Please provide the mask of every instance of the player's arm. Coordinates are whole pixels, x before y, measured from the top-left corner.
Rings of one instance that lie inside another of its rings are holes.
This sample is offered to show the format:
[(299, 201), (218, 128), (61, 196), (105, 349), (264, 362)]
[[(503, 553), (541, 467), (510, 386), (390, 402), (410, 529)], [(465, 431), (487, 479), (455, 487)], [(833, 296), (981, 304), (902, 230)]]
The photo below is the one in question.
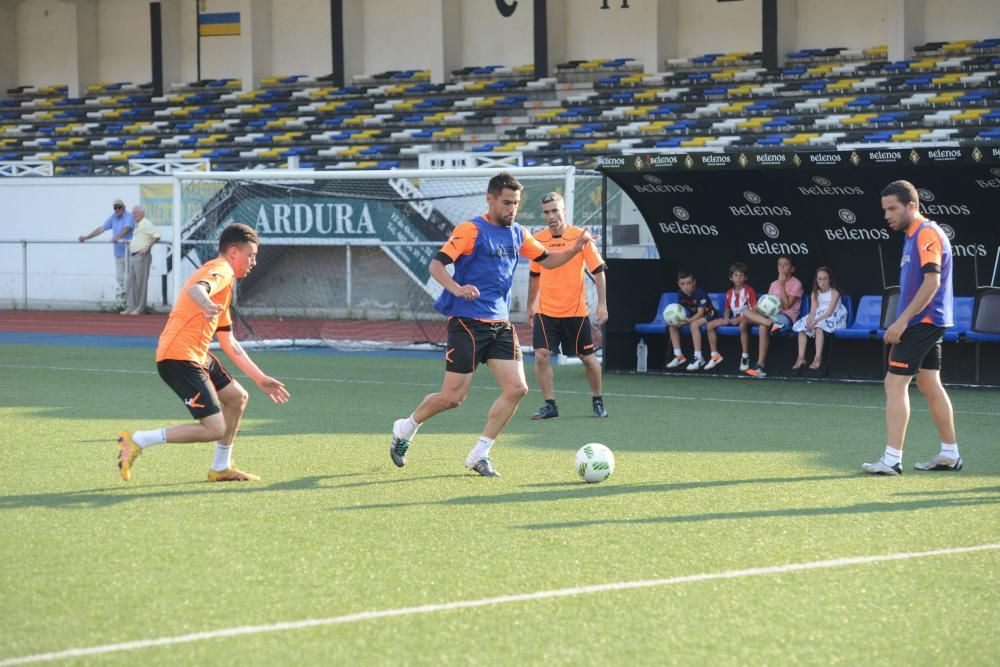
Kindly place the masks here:
[(923, 277), (923, 281), (912, 299), (897, 319), (886, 331), (883, 337), (886, 342), (891, 344), (899, 341), (909, 322), (929, 305), (941, 284), (942, 245), (936, 232), (929, 228), (924, 228), (918, 234), (917, 243), (919, 250), (919, 260)]
[[(592, 242), (592, 238), (588, 232), (583, 231), (581, 235), (576, 239), (573, 245), (561, 251), (548, 252), (543, 249), (543, 254), (532, 259), (543, 267), (549, 269), (557, 268), (565, 264), (584, 248), (586, 244)], [(536, 242), (532, 237), (532, 241)]]
[(528, 322), (532, 322), (535, 314), (535, 306), (537, 299), (540, 282), (540, 274), (538, 273), (529, 271), (528, 293), (527, 304), (527, 314)]
[(446, 290), (455, 296), (470, 301), (480, 297), (479, 289), (474, 285), (460, 285), (447, 271), (446, 266), (456, 261), (463, 255), (468, 255), (473, 252), (478, 234), (478, 228), (472, 222), (464, 222), (455, 227), (447, 242), (441, 248), (428, 267), (430, 275)]
[(282, 382), (265, 374), (248, 355), (233, 335), (229, 326), (221, 327), (217, 332), (217, 337), (221, 348), (240, 370), (256, 383), (261, 392), (268, 396), (275, 403), (282, 404), (287, 402), (290, 395)]
[(429, 266), (429, 273), (442, 287), (457, 297), (470, 301), (480, 297), (479, 289), (474, 285), (460, 285), (449, 273), (446, 268), (446, 263), (451, 263), (452, 259), (443, 253), (439, 253), (431, 262)]
[(602, 325), (607, 322), (609, 315), (606, 300), (606, 266), (602, 264), (592, 275), (593, 275), (598, 300), (596, 310), (596, 320), (598, 325)]
[(206, 282), (198, 282), (193, 285), (187, 290), (187, 294), (203, 312), (205, 319), (212, 319), (218, 315), (223, 311), (223, 307), (211, 300), (210, 295), (210, 285)]

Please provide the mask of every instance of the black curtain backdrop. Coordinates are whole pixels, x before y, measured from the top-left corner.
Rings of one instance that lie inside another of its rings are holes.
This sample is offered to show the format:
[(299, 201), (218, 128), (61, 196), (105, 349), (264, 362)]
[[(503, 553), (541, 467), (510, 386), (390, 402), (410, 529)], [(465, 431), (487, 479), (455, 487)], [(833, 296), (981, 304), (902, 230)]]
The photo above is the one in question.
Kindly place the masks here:
[[(1000, 280), (993, 272), (1000, 249), (1000, 147), (878, 149), (820, 152), (767, 152), (618, 155), (599, 158), (600, 169), (632, 198), (652, 233), (659, 252), (662, 274), (672, 276), (679, 269), (693, 270), (705, 291), (722, 291), (728, 287), (728, 266), (739, 260), (750, 266), (750, 284), (762, 293), (776, 277), (776, 257), (789, 254), (806, 289), (810, 289), (816, 267), (830, 266), (843, 293), (858, 296), (881, 293), (884, 286), (897, 284), (903, 236), (888, 230), (881, 209), (880, 190), (894, 179), (910, 180), (920, 191), (924, 216), (941, 224), (953, 243), (955, 295), (972, 295), (976, 287)], [(677, 288), (673, 279), (668, 284), (648, 286), (655, 293)]]

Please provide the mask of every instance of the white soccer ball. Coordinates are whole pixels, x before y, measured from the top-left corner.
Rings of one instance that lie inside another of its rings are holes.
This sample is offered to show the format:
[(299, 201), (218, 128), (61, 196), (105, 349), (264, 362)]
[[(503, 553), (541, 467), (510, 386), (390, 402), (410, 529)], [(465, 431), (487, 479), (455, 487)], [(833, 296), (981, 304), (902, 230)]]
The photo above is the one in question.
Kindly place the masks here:
[(614, 455), (610, 449), (601, 443), (589, 443), (579, 449), (575, 459), (577, 472), (581, 479), (588, 483), (599, 483), (611, 476), (614, 471), (615, 465)]
[(773, 318), (780, 310), (780, 301), (776, 296), (769, 294), (765, 294), (758, 299), (756, 309), (759, 313), (769, 318)]
[(663, 320), (668, 325), (679, 325), (686, 317), (686, 310), (680, 303), (673, 303), (665, 307), (663, 314)]

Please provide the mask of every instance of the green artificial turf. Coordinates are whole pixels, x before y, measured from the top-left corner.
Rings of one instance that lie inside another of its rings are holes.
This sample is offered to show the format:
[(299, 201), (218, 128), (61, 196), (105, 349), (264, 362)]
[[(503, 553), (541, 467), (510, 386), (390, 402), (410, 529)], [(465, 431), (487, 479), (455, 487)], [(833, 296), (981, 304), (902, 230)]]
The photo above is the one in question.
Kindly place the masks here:
[[(61, 664), (262, 664), (581, 665), (995, 664), (1000, 648), (995, 622), (1000, 606), (1000, 549), (787, 572), (669, 582), (662, 585), (355, 620), (273, 631), (274, 624), (590, 586), (1000, 543), (1000, 402), (996, 391), (951, 390), (965, 469), (959, 473), (918, 473), (911, 464), (937, 453), (938, 439), (924, 402), (915, 389), (902, 478), (871, 478), (858, 470), (885, 446), (882, 387), (765, 380), (608, 375), (603, 388), (610, 419), (594, 420), (581, 366), (556, 368), (559, 419), (536, 423), (528, 417), (542, 402), (528, 367), (530, 393), (491, 454), (502, 478), (482, 479), (462, 466), (497, 392), (487, 368), (480, 369), (465, 404), (426, 423), (414, 440), (406, 469), (394, 468), (387, 454), (390, 425), (440, 385), (443, 364), (420, 358), (264, 352), (253, 355), (266, 372), (287, 382), (293, 400), (274, 406), (245, 380), (251, 399), (233, 455), (241, 468), (262, 475), (259, 484), (208, 484), (212, 445), (164, 445), (145, 450), (126, 484), (117, 475), (115, 432), (184, 423), (188, 413), (155, 373), (151, 350), (1, 345), (0, 358), (0, 659), (255, 625), (271, 631), (60, 659)], [(575, 477), (574, 454), (586, 442), (603, 442), (617, 454), (617, 470), (607, 482), (588, 486)]]

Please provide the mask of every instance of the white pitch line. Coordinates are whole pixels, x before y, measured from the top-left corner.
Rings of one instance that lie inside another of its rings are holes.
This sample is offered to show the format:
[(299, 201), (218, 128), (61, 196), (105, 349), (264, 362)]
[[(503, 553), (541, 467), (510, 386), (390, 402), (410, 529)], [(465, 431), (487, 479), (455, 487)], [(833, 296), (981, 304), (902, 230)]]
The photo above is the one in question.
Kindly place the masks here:
[(611, 583), (510, 595), (479, 599), (364, 612), (332, 617), (228, 628), (153, 639), (139, 640), (16, 657), (0, 660), (0, 667), (43, 662), (202, 641), (331, 625), (338, 625), (385, 618), (426, 614), (463, 609), (486, 607), (513, 603), (682, 584), (716, 580), (782, 574), (930, 557), (999, 550), (1000, 543), (948, 548), (919, 552), (899, 553), (871, 556), (849, 557), (827, 560), (679, 576), (669, 578)]
[[(773, 405), (791, 407), (824, 408), (885, 411), (884, 405), (817, 403), (794, 401), (762, 400), (682, 395), (641, 394), (606, 392), (603, 395), (618, 398), (710, 402), (733, 404), (762, 405)], [(282, 381), (293, 381), (342, 384), (408, 386), (426, 388), (438, 388), (439, 384), (420, 382), (389, 381), (283, 376)], [(110, 369), (79, 367), (60, 367), (36, 365), (0, 364), (0, 368), (11, 368), (33, 370), (69, 371), (107, 373), (156, 375), (156, 371), (131, 369)], [(979, 416), (1000, 417), (1000, 413), (992, 412), (955, 410), (953, 414)], [(561, 393), (573, 395), (590, 395), (589, 392), (574, 390), (561, 390)], [(930, 412), (925, 408), (911, 407), (911, 412)], [(475, 385), (471, 388), (478, 389), (490, 388), (494, 385)]]

